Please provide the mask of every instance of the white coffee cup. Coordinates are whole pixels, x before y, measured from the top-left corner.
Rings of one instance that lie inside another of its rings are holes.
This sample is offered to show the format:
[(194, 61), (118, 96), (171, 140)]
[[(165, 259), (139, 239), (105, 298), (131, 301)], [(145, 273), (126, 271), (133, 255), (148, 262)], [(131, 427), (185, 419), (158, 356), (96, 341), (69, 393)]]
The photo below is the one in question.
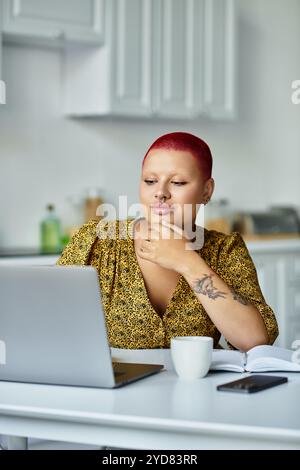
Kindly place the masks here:
[(171, 355), (175, 370), (179, 377), (186, 379), (195, 379), (205, 377), (209, 370), (212, 359), (213, 340), (211, 337), (201, 336), (184, 336), (180, 337), (175, 337), (171, 339)]

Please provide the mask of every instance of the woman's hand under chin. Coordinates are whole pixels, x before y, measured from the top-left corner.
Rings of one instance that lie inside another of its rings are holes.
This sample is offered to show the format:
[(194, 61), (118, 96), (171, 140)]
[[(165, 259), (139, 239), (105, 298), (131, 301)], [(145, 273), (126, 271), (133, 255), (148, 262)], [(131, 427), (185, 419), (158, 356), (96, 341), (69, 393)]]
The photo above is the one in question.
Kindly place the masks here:
[(148, 229), (148, 239), (142, 240), (137, 251), (139, 256), (143, 259), (157, 264), (166, 269), (173, 270), (183, 275), (188, 263), (193, 261), (199, 255), (193, 251), (193, 247), (191, 241), (186, 236), (183, 230), (176, 225), (168, 223), (162, 219), (160, 222), (152, 224)]

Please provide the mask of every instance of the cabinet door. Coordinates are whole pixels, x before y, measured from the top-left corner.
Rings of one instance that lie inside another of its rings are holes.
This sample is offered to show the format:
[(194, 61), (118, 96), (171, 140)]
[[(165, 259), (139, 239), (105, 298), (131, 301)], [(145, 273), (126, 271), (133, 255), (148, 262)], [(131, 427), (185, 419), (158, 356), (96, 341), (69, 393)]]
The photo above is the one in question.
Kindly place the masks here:
[(276, 266), (272, 256), (264, 255), (257, 256), (253, 255), (252, 258), (256, 268), (260, 287), (264, 297), (266, 301), (276, 313), (278, 309), (277, 277)]
[(156, 8), (154, 26), (153, 86), (153, 107), (154, 113), (161, 116), (176, 117), (193, 117), (200, 113), (202, 106), (203, 71), (204, 35), (204, 0), (158, 0), (155, 2)]
[[(0, 105), (3, 104), (5, 104), (5, 84), (3, 80), (2, 79), (2, 38), (1, 29), (0, 32)], [(0, 15), (1, 13), (1, 3), (0, 5)]]
[(252, 258), (256, 267), (259, 282), (262, 292), (267, 303), (274, 311), (279, 327), (279, 335), (275, 343), (276, 346), (287, 347), (287, 321), (288, 317), (286, 301), (286, 262), (285, 255), (275, 254), (262, 254), (260, 255), (253, 255)]
[(206, 112), (213, 118), (233, 118), (235, 114), (236, 67), (235, 61), (236, 59), (236, 34), (235, 27), (236, 23), (235, 14), (235, 5), (234, 0), (205, 0), (205, 42), (204, 79), (204, 107)]
[(288, 317), (288, 322), (286, 332), (286, 347), (290, 348), (292, 343), (296, 339), (300, 339), (300, 257), (299, 253), (294, 253), (287, 258), (286, 277), (286, 309)]
[(101, 44), (103, 40), (104, 15), (103, 11), (104, 5), (104, 0), (3, 0), (3, 28), (5, 33), (10, 37), (17, 36), (15, 37), (31, 38), (39, 42), (39, 39), (44, 40), (66, 39), (71, 41), (87, 43)]
[(153, 4), (153, 0), (111, 0), (113, 8), (112, 13), (113, 22), (112, 47), (112, 110), (114, 114), (120, 114), (136, 116), (151, 114), (151, 86), (152, 54), (152, 34)]
[(281, 252), (282, 253), (275, 252), (263, 254), (253, 255), (253, 260), (256, 266), (258, 277), (262, 291), (267, 303), (272, 307), (276, 316), (279, 327), (279, 336), (275, 344), (285, 348), (290, 348), (293, 340), (300, 339), (299, 332), (300, 334), (300, 257), (298, 253), (293, 254)]
[(68, 115), (113, 115), (182, 118), (195, 117), (206, 112), (215, 117), (228, 117), (233, 112), (233, 76), (234, 0), (111, 0), (106, 3), (106, 24), (105, 43), (102, 48), (69, 48), (65, 56), (65, 110)]

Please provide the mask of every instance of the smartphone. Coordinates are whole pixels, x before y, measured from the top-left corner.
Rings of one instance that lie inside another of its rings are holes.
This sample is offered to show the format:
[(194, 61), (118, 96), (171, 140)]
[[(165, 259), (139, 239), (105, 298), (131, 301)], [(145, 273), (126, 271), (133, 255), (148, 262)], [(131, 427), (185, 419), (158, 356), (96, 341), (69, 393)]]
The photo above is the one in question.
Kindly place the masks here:
[(229, 391), (241, 393), (253, 393), (282, 384), (288, 382), (288, 378), (280, 376), (260, 375), (251, 375), (244, 378), (238, 380), (223, 384), (217, 386), (217, 390), (222, 391)]

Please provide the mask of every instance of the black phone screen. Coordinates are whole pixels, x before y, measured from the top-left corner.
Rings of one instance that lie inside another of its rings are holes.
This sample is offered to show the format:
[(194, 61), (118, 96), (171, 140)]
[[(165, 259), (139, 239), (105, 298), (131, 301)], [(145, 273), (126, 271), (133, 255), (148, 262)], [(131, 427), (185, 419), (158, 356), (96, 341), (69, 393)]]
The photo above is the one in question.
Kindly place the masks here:
[(251, 375), (244, 378), (238, 380), (223, 384), (217, 386), (217, 390), (224, 391), (229, 391), (241, 393), (254, 393), (278, 385), (285, 383), (289, 380), (285, 377), (278, 376), (260, 375)]

